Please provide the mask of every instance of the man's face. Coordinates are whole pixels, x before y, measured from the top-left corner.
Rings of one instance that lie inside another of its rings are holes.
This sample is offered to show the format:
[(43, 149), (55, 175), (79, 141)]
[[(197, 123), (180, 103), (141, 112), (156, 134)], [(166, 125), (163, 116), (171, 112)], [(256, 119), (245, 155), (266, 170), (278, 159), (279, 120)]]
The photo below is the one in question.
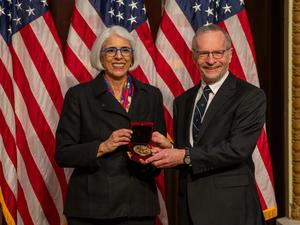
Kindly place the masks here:
[(209, 31), (198, 35), (195, 40), (193, 48), (193, 58), (201, 72), (202, 78), (207, 84), (211, 84), (216, 82), (222, 78), (228, 69), (230, 61), (232, 56), (232, 52), (231, 48), (226, 49), (226, 39), (223, 33), (219, 31)]

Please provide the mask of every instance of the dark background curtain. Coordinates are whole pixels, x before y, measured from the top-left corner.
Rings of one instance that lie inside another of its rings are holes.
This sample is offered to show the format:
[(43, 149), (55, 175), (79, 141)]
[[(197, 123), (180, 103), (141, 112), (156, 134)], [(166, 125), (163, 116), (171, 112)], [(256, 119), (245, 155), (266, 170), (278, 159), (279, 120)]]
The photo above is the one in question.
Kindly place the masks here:
[[(286, 199), (287, 188), (285, 184), (285, 175), (284, 162), (285, 158), (284, 133), (284, 97), (285, 91), (284, 87), (285, 82), (284, 65), (284, 1), (276, 0), (251, 0), (245, 2), (256, 50), (257, 58), (257, 65), (260, 83), (261, 87), (266, 93), (268, 101), (267, 118), (266, 125), (273, 166), (275, 182), (275, 189), (278, 206), (279, 217), (285, 216), (287, 211), (287, 203)], [(74, 0), (50, 0), (49, 3), (50, 8), (56, 24), (61, 41), (64, 47), (67, 38), (71, 15), (74, 4)], [(150, 25), (153, 35), (154, 40), (158, 29), (161, 17), (162, 3), (163, 0), (145, 0)], [(168, 198), (167, 202), (169, 214), (169, 225), (176, 225), (176, 214), (174, 210), (175, 199), (174, 191), (170, 188), (171, 192), (168, 193)], [(175, 179), (175, 175), (166, 170), (167, 176), (167, 187), (174, 186)], [(2, 217), (0, 212), (0, 225), (5, 224)], [(269, 225), (275, 225), (275, 221), (273, 220), (268, 222)]]

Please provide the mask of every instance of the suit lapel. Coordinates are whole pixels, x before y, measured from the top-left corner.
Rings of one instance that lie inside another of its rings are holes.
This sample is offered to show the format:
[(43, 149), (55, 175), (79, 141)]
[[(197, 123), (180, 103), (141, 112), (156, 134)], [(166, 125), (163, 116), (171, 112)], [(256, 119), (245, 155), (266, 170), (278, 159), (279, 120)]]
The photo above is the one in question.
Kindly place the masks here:
[(99, 108), (102, 110), (107, 111), (112, 113), (116, 113), (128, 118), (129, 120), (129, 117), (125, 109), (118, 102), (112, 94), (108, 92), (107, 88), (105, 84), (103, 74), (105, 73), (101, 73), (93, 80), (92, 84), (92, 88), (95, 96), (97, 104), (99, 104)]
[(187, 140), (187, 142), (186, 144), (190, 145), (190, 126), (193, 114), (194, 107), (194, 103), (198, 92), (201, 85), (201, 83), (198, 84), (198, 85), (191, 89), (191, 90), (188, 94), (186, 100), (186, 107), (184, 107), (185, 111), (184, 122), (186, 125), (185, 135), (185, 140)]
[(200, 140), (207, 127), (210, 123), (216, 113), (219, 112), (222, 107), (235, 92), (236, 90), (236, 79), (234, 75), (230, 74), (229, 75), (224, 82), (216, 94), (209, 106), (207, 110), (203, 119), (201, 127), (199, 133), (197, 142)]
[(136, 116), (137, 114), (137, 110), (140, 109), (141, 105), (139, 107), (138, 103), (146, 101), (145, 100), (145, 95), (143, 94), (143, 90), (145, 90), (145, 85), (134, 78), (132, 76), (132, 79), (134, 87), (134, 93), (132, 99), (131, 105), (130, 105), (128, 113), (131, 118), (133, 118), (135, 114)]

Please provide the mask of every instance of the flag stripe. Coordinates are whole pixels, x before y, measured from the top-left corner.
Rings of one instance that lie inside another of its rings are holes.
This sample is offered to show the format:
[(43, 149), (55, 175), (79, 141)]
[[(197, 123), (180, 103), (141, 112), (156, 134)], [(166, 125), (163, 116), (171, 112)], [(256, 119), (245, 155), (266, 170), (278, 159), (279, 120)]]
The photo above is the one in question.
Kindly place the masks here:
[[(229, 70), (239, 78), (245, 80), (246, 78), (245, 74), (244, 73), (244, 69), (243, 69), (241, 64), (239, 60), (239, 56), (237, 54), (237, 50), (236, 52), (235, 47), (232, 43), (232, 46), (233, 50), (232, 57), (229, 67)], [(228, 31), (225, 23), (223, 22), (222, 22), (218, 25), (220, 26), (226, 31), (229, 33), (229, 31)]]
[[(2, 208), (3, 213), (5, 218), (7, 222), (11, 222), (16, 221), (17, 213), (16, 208), (17, 210), (16, 203), (16, 197), (9, 186), (6, 180), (3, 172), (7, 169), (6, 168), (3, 164), (1, 159), (0, 164), (0, 185), (1, 183), (0, 190), (0, 201)], [(9, 225), (13, 225), (16, 223), (10, 223), (12, 224), (7, 224)], [(0, 144), (1, 146), (2, 141), (1, 139)], [(2, 198), (3, 196), (3, 200)]]
[[(96, 37), (95, 33), (91, 30), (89, 26), (86, 22), (82, 17), (77, 8), (74, 8), (73, 13), (73, 23), (77, 25), (76, 26), (72, 26), (72, 30), (73, 29), (77, 32), (80, 37), (86, 37), (83, 39), (81, 39), (88, 48), (91, 49), (96, 38)], [(75, 44), (74, 42), (70, 42), (69, 44), (71, 43)]]
[(161, 62), (160, 63), (157, 67), (158, 74), (159, 74), (161, 78), (168, 87), (172, 93), (173, 96), (177, 96), (184, 91), (183, 87), (179, 80), (178, 80), (176, 75), (174, 73), (169, 65), (166, 61), (164, 57), (158, 52), (157, 55), (157, 61)]
[[(22, 31), (18, 32), (20, 33), (14, 35), (15, 40), (18, 44), (13, 46), (15, 54), (24, 56), (20, 59), (21, 61), (23, 74), (29, 89), (28, 90), (34, 97), (37, 103), (37, 107), (39, 107), (44, 116), (46, 121), (50, 121), (53, 119), (58, 120), (59, 116), (57, 111), (47, 91), (40, 91), (42, 90), (46, 90), (46, 86), (41, 77), (48, 77), (52, 76), (46, 70), (45, 72), (41, 71), (43, 73), (41, 76), (35, 65), (36, 64), (47, 64), (47, 59), (45, 62), (44, 60), (35, 62), (31, 59), (30, 52), (34, 50), (28, 49), (24, 42), (24, 40), (21, 35), (19, 35)], [(50, 123), (49, 124), (52, 134), (54, 134), (56, 128), (55, 128), (54, 124)], [(36, 51), (42, 50), (34, 46)], [(43, 57), (43, 54), (39, 55)], [(59, 91), (60, 90), (54, 90)], [(47, 104), (44, 103), (47, 102)], [(40, 59), (35, 59), (38, 60)]]
[[(16, 154), (12, 154), (16, 151), (14, 143), (15, 143), (13, 135), (10, 131), (5, 119), (1, 111), (0, 112), (0, 117), (1, 125), (0, 123), (1, 133), (2, 139), (5, 140), (2, 144), (3, 144), (3, 149), (7, 150), (2, 152), (4, 153), (1, 153), (1, 158), (6, 160), (2, 160), (6, 170), (4, 170), (4, 175), (7, 179), (8, 183), (12, 184), (15, 178), (15, 177), (11, 175), (16, 175), (15, 168), (17, 167), (17, 163)], [(12, 185), (11, 189), (14, 190), (15, 194), (17, 193), (16, 189)], [(8, 182), (10, 181), (12, 181), (12, 182)]]
[[(104, 30), (106, 27), (104, 23), (101, 20), (98, 13), (95, 9), (91, 4), (90, 1), (80, 1), (80, 0), (75, 2), (76, 6), (76, 8), (82, 17), (93, 31), (93, 33), (97, 36), (98, 36), (100, 32)], [(72, 21), (72, 26), (78, 26), (81, 24), (77, 24)], [(87, 38), (86, 36), (82, 36), (83, 39)], [(74, 20), (74, 17), (71, 18)], [(68, 36), (68, 38), (70, 37), (72, 36)]]
[[(135, 38), (136, 42), (136, 53), (138, 56), (138, 62), (139, 66), (142, 70), (148, 81), (147, 83), (154, 85), (156, 84), (156, 72), (154, 63), (152, 55), (155, 54), (156, 49), (153, 49), (154, 43), (152, 42), (152, 38), (151, 40), (145, 39), (146, 33), (150, 32), (148, 24), (146, 22), (141, 26), (131, 32), (131, 35)], [(137, 72), (135, 74), (137, 79), (139, 79)], [(143, 62), (148, 62), (146, 63)]]
[[(45, 215), (44, 214), (40, 204), (36, 197), (36, 196), (33, 189), (32, 188), (30, 181), (28, 177), (28, 172), (25, 167), (23, 159), (21, 156), (19, 150), (18, 152), (18, 202), (18, 211), (20, 214), (20, 210), (19, 208), (24, 206), (23, 205), (22, 198), (24, 198), (27, 206), (32, 206), (28, 208), (30, 216), (30, 217), (34, 224), (44, 223), (44, 224), (48, 224), (47, 222), (45, 223)], [(21, 197), (21, 200), (19, 194), (24, 192), (24, 196)], [(19, 218), (17, 222), (18, 223), (20, 223)]]
[[(15, 175), (16, 175), (16, 168), (13, 164), (11, 160), (4, 150), (2, 154), (1, 153), (2, 158), (1, 163), (4, 169), (2, 173), (0, 174), (3, 176), (6, 183), (7, 188), (5, 189), (4, 190), (4, 195), (5, 193), (7, 193), (7, 197), (6, 194), (5, 196), (12, 200), (17, 197), (17, 183), (16, 176), (12, 176)], [(8, 204), (15, 204), (15, 202), (14, 201), (10, 202), (9, 200)], [(4, 142), (0, 143), (2, 145), (3, 149), (5, 149), (3, 143)], [(7, 192), (5, 192), (5, 191), (9, 191)], [(2, 118), (2, 113), (1, 116)], [(3, 136), (1, 139), (2, 140)]]
[[(194, 82), (189, 75), (189, 73), (186, 68), (181, 62), (181, 61), (177, 59), (181, 57), (175, 51), (175, 50), (167, 38), (164, 34), (165, 33), (160, 32), (157, 38), (162, 41), (157, 43), (157, 47), (161, 54), (164, 55), (167, 62), (170, 66), (174, 72), (175, 74), (182, 84), (184, 89), (188, 89), (190, 86), (194, 85)], [(198, 76), (199, 75), (198, 79), (200, 78), (199, 71), (197, 71)], [(189, 52), (189, 56), (186, 57), (190, 57), (191, 54)]]
[[(53, 158), (55, 147), (55, 139), (54, 135), (62, 106), (63, 102), (63, 97), (68, 87), (67, 81), (73, 81), (65, 76), (65, 68), (62, 55), (61, 46), (52, 17), (46, 6), (48, 4), (35, 1), (27, 1), (19, 0), (18, 4), (6, 5), (10, 3), (5, 0), (0, 2), (0, 7), (5, 8), (5, 13), (0, 16), (0, 24), (12, 30), (0, 29), (0, 70), (1, 74), (0, 81), (0, 96), (1, 100), (0, 113), (1, 127), (0, 134), (4, 144), (1, 153), (0, 161), (3, 171), (0, 178), (3, 197), (1, 201), (2, 206), (7, 206), (4, 212), (7, 224), (42, 224), (61, 225), (65, 220), (63, 214), (63, 201), (67, 186), (67, 173), (56, 165)], [(17, 13), (17, 18), (13, 20), (7, 18), (13, 13)], [(13, 198), (6, 193), (15, 193)], [(9, 158), (14, 157), (14, 164)]]
[[(58, 199), (63, 199), (62, 192), (60, 188), (60, 184), (54, 170), (42, 144), (37, 136), (31, 123), (25, 122), (30, 120), (27, 110), (23, 110), (21, 114), (17, 111), (18, 120), (16, 121), (17, 131), (17, 145), (21, 151), (20, 155), (25, 155), (27, 159), (26, 162), (30, 163), (34, 163), (40, 172), (43, 178), (40, 182), (44, 180), (45, 184), (35, 185), (38, 189), (34, 189), (39, 196), (39, 190), (42, 186), (43, 187), (47, 186), (48, 189), (43, 189), (42, 193), (46, 194), (50, 193), (60, 213), (62, 210), (62, 205)], [(26, 107), (25, 103), (18, 89), (16, 89), (16, 99), (18, 99), (17, 103), (21, 109)], [(39, 177), (32, 176), (33, 172), (28, 175), (33, 177), (32, 180)], [(34, 157), (34, 161), (30, 160), (30, 156)], [(31, 137), (25, 136), (30, 132)], [(41, 151), (36, 151), (37, 148)], [(54, 207), (53, 209), (50, 210), (56, 210)], [(33, 170), (36, 167), (32, 167)], [(65, 172), (62, 169), (61, 172)], [(44, 198), (47, 199), (47, 196)]]
[[(167, 13), (165, 13), (165, 15), (164, 19), (161, 24), (161, 30), (174, 48), (174, 49), (180, 58), (184, 65), (190, 75), (191, 76), (187, 76), (192, 79), (193, 83), (191, 84), (187, 82), (186, 81), (186, 77), (184, 81), (180, 79), (182, 84), (190, 85), (187, 87), (185, 87), (185, 89), (189, 87), (193, 84), (197, 84), (199, 82), (200, 74), (192, 58), (191, 53), (191, 46), (188, 46), (182, 37), (177, 31), (177, 29), (172, 22), (169, 17)], [(170, 57), (164, 56), (168, 59)]]
[(271, 179), (265, 179), (270, 177), (268, 172), (260, 156), (260, 151), (256, 148), (252, 156), (253, 160), (255, 160), (255, 174), (257, 186), (258, 191), (259, 190), (262, 207), (264, 209), (276, 206), (276, 203), (273, 195), (275, 194), (274, 191), (273, 186), (271, 183)]
[[(166, 13), (170, 19), (175, 26), (178, 31), (180, 35), (184, 40), (185, 41), (187, 46), (191, 46), (192, 42), (192, 39), (195, 33), (195, 32), (191, 26), (190, 23), (185, 16), (183, 12), (176, 2), (175, 0), (168, 0), (166, 1), (165, 10), (163, 15), (162, 24)], [(173, 46), (176, 47), (180, 47), (177, 45)]]
[[(165, 201), (165, 196), (163, 196), (163, 193), (165, 193), (164, 186), (164, 181), (162, 180), (158, 181), (157, 180), (158, 187), (157, 189), (159, 202), (160, 204), (160, 214), (158, 216), (158, 220), (157, 218), (156, 225), (162, 224), (160, 225), (166, 225), (168, 224), (168, 220)], [(163, 177), (165, 176), (160, 176), (161, 179), (165, 178)]]
[(258, 76), (257, 74), (256, 65), (248, 42), (244, 33), (241, 25), (239, 20), (238, 20), (237, 16), (233, 16), (225, 21), (226, 27), (232, 40), (232, 42), (240, 62), (244, 71), (244, 75), (245, 75), (247, 81), (254, 85), (259, 86)]
[[(69, 39), (69, 41), (68, 45), (72, 50), (74, 52), (80, 54), (77, 56), (80, 61), (81, 64), (85, 65), (85, 66), (89, 72), (89, 73), (93, 74), (97, 74), (99, 72), (92, 68), (90, 61), (90, 49), (86, 46), (82, 40), (82, 37), (79, 36), (77, 32), (72, 28), (74, 27), (70, 27), (69, 32), (70, 33), (72, 34), (72, 38)], [(65, 59), (68, 60), (68, 58)]]
[[(62, 58), (62, 45), (60, 41), (60, 39), (56, 30), (56, 26), (55, 25), (52, 17), (50, 11), (46, 11), (41, 18), (38, 19), (33, 21), (33, 24), (37, 23), (38, 24), (43, 24), (42, 26), (42, 30), (43, 29), (50, 30), (45, 33), (39, 33), (41, 34), (36, 36), (40, 37), (38, 38), (42, 37), (47, 40), (48, 40), (47, 44), (52, 47), (59, 50), (60, 53), (58, 54), (52, 54), (60, 58), (61, 56)], [(47, 48), (48, 46), (46, 45), (41, 45), (45, 48), (42, 49), (47, 52), (50, 49), (54, 50), (51, 48)], [(57, 64), (61, 64), (62, 61), (58, 60), (56, 61), (55, 61), (53, 65)], [(36, 30), (38, 30), (40, 27), (36, 27)], [(62, 68), (62, 65), (59, 65), (60, 68)], [(43, 43), (45, 44), (45, 42), (40, 42)], [(35, 27), (34, 24), (33, 27)], [(62, 74), (59, 75), (62, 76)], [(44, 20), (41, 19), (43, 18)]]
[[(0, 114), (0, 121), (1, 121), (0, 125), (1, 135), (4, 141), (3, 144), (7, 154), (12, 162), (15, 168), (17, 167), (17, 160), (15, 144), (15, 140), (14, 136), (12, 132), (14, 132), (13, 126), (14, 124), (14, 119), (13, 121), (14, 116), (12, 110), (9, 106), (11, 105), (9, 104), (8, 103), (8, 98), (6, 101), (6, 97), (2, 88), (0, 86), (0, 96), (2, 101), (0, 109), (1, 109)], [(4, 103), (8, 104), (6, 108), (4, 108)], [(4, 116), (3, 113), (7, 113)]]
[(258, 140), (257, 144), (258, 150), (259, 148), (260, 155), (267, 170), (269, 178), (270, 178), (272, 184), (274, 184), (274, 179), (271, 172), (272, 170), (272, 164), (270, 158), (270, 152), (265, 150), (269, 149), (267, 139), (266, 131), (267, 130), (263, 129)]
[(251, 48), (252, 56), (255, 63), (256, 61), (256, 56), (255, 51), (254, 44), (252, 36), (252, 34), (249, 23), (247, 14), (245, 9), (238, 14), (237, 15), (238, 19), (242, 25), (243, 33), (244, 33), (247, 40), (249, 44), (250, 50)]
[[(23, 221), (26, 221), (26, 225), (36, 225), (34, 224), (29, 211), (28, 209), (28, 205), (26, 201), (22, 187), (18, 183), (18, 212), (19, 212), (21, 217)], [(19, 222), (18, 220), (18, 224), (21, 224), (20, 220)]]
[[(61, 94), (63, 97), (68, 88), (64, 74), (65, 74), (65, 68), (62, 64), (63, 60), (62, 50), (58, 35), (55, 29), (56, 29), (53, 20), (52, 20), (50, 12), (44, 14), (44, 16), (38, 20), (33, 21), (31, 26), (36, 36), (42, 47), (45, 46), (49, 46), (46, 48), (42, 48), (50, 63), (54, 72), (55, 77), (59, 83), (59, 88), (54, 91), (55, 94), (58, 90), (62, 92)], [(41, 33), (40, 29), (42, 26), (44, 35), (38, 35)], [(62, 105), (59, 107), (62, 108)], [(60, 113), (60, 111), (57, 112)]]
[(24, 99), (26, 103), (29, 114), (30, 120), (41, 142), (56, 173), (59, 178), (61, 188), (64, 196), (66, 192), (66, 180), (63, 171), (59, 169), (55, 163), (53, 158), (51, 157), (55, 148), (55, 143), (53, 134), (42, 112), (31, 91), (31, 89), (27, 79), (26, 78), (22, 65), (18, 59), (18, 57), (15, 52), (14, 49), (10, 48), (10, 51), (14, 59), (14, 63), (13, 67), (14, 71), (14, 76), (16, 84), (20, 90)]
[(15, 134), (14, 117), (14, 113), (10, 103), (14, 101), (13, 98), (13, 93), (11, 81), (10, 77), (5, 67), (2, 67), (3, 63), (2, 61), (3, 55), (1, 55), (0, 65), (2, 72), (0, 78), (0, 97), (1, 101), (0, 108), (0, 169), (0, 186), (1, 192), (0, 201), (4, 215), (7, 221), (11, 223), (16, 219), (17, 211), (17, 177), (16, 175), (17, 159), (14, 134)]
[[(176, 76), (163, 56), (157, 51), (157, 56), (156, 60), (160, 62), (160, 63), (156, 68), (160, 76), (168, 86), (169, 87), (171, 87), (170, 91), (171, 90), (174, 96), (176, 96), (183, 91), (183, 88), (180, 82), (177, 78)], [(140, 37), (142, 41), (143, 42), (147, 40), (148, 39), (143, 39), (147, 37), (141, 37), (140, 33), (139, 35), (139, 31), (138, 29), (136, 30)], [(146, 29), (149, 29), (147, 25), (145, 24), (140, 25), (145, 27), (142, 28)], [(151, 55), (151, 56), (153, 60), (154, 55)], [(164, 66), (165, 68), (162, 67)]]
[[(20, 32), (22, 39), (24, 42), (25, 46), (19, 49), (27, 49), (29, 54), (29, 58), (33, 63), (38, 72), (40, 77), (43, 81), (46, 90), (48, 90), (49, 96), (54, 104), (58, 113), (61, 111), (61, 107), (63, 103), (63, 98), (58, 81), (53, 70), (52, 66), (49, 61), (41, 45), (36, 36), (33, 32), (31, 26), (25, 26)], [(37, 75), (33, 78), (36, 79)], [(30, 70), (33, 68), (29, 68)], [(25, 74), (29, 74), (28, 72)]]
[[(17, 129), (17, 145), (20, 150), (20, 153), (22, 157), (22, 161), (27, 162), (24, 165), (24, 169), (31, 172), (27, 175), (33, 190), (40, 204), (43, 209), (46, 216), (49, 222), (52, 221), (50, 224), (59, 224), (59, 215), (54, 201), (49, 192), (42, 175), (40, 170), (37, 166), (31, 152), (26, 139), (26, 135), (22, 127), (21, 123), (17, 119), (16, 123)], [(57, 182), (49, 182), (49, 184), (54, 184)], [(31, 193), (30, 191), (25, 193), (27, 194)], [(40, 192), (41, 188), (44, 192)]]
[(92, 75), (90, 73), (86, 68), (80, 61), (80, 60), (70, 47), (68, 44), (65, 48), (65, 53), (68, 56), (65, 62), (66, 64), (66, 65), (70, 71), (77, 80), (78, 82), (83, 83), (81, 82), (86, 82), (92, 79)]
[(137, 79), (142, 82), (149, 83), (148, 79), (144, 72), (140, 66), (138, 66), (133, 72), (132, 70), (132, 75)]

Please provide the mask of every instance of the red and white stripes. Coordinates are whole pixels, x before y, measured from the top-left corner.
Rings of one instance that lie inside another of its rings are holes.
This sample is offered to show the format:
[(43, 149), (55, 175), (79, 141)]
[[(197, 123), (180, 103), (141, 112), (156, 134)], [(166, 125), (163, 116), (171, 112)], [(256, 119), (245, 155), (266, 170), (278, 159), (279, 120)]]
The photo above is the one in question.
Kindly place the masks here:
[(12, 42), (8, 44), (0, 37), (1, 52), (0, 57), (0, 69), (1, 73), (0, 84), (1, 104), (0, 108), (1, 140), (0, 163), (3, 176), (1, 181), (2, 199), (1, 204), (8, 209), (3, 211), (8, 224), (61, 224), (64, 219), (62, 212), (63, 208), (63, 201), (67, 186), (67, 178), (65, 172), (56, 165), (53, 158), (55, 147), (55, 132), (63, 101), (63, 96), (67, 89), (64, 64), (61, 49), (51, 16), (49, 11), (24, 27), (12, 36)]

